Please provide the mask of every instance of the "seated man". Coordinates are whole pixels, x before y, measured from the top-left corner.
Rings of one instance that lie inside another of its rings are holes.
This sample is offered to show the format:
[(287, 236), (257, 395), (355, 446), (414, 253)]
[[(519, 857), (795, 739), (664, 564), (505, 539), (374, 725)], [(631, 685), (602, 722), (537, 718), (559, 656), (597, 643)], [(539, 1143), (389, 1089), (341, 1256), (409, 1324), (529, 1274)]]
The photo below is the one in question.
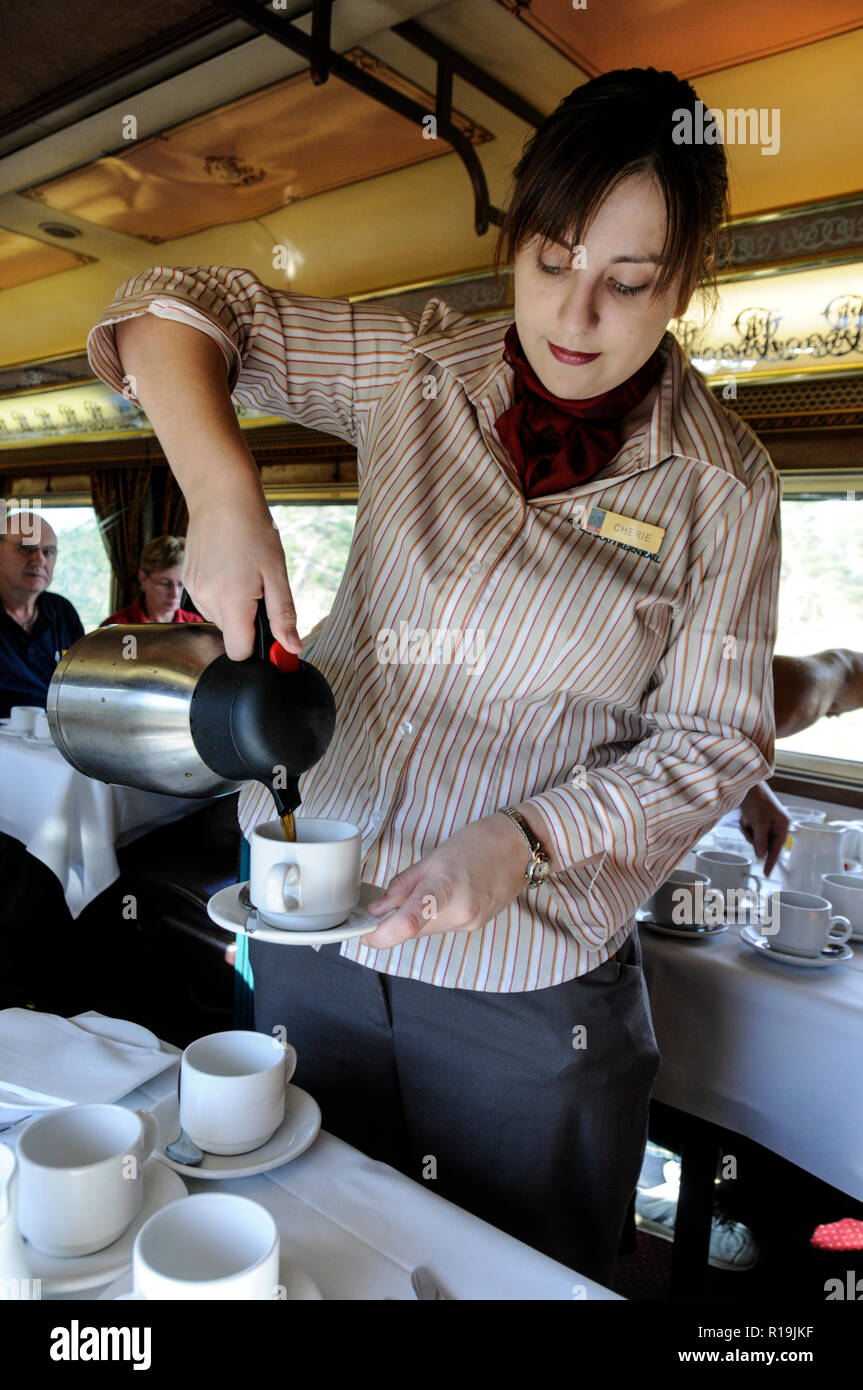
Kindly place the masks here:
[(7, 717), (11, 708), (17, 705), (45, 706), (50, 680), (63, 652), (85, 634), (75, 607), (65, 597), (47, 592), (52, 579), (57, 553), (57, 537), (47, 521), (36, 512), (25, 510), (7, 514), (4, 507), (0, 507), (0, 717)]
[(143, 549), (137, 577), (142, 588), (133, 602), (105, 619), (101, 626), (114, 624), (203, 622), (200, 615), (179, 607), (183, 592), (182, 568), (185, 555), (184, 538), (166, 535), (152, 539)]

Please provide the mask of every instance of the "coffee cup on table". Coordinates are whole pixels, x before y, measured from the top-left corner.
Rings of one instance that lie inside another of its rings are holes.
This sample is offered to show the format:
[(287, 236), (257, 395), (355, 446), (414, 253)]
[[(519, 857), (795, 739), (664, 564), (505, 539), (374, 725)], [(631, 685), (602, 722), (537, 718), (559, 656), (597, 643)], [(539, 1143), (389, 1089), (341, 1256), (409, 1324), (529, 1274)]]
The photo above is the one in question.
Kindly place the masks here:
[(822, 874), (823, 895), (830, 903), (833, 910), (840, 913), (849, 920), (855, 935), (863, 933), (863, 871)]
[(286, 1111), (286, 1088), (296, 1068), (297, 1056), (295, 1049), (274, 1036), (252, 1031), (234, 1030), (207, 1035), (196, 1040), (185, 1049), (181, 1063), (179, 1113), (182, 1127), (197, 1146), (206, 1152), (221, 1155), (234, 1155), (253, 1151), (266, 1143), (283, 1123)]
[(297, 841), (286, 841), (279, 821), (260, 824), (252, 831), (250, 861), (250, 897), (260, 916), (269, 924), (287, 930), (324, 930), (342, 923), (360, 900), (362, 850), (361, 830), (352, 824), (320, 818), (299, 818), (295, 821)]
[(755, 861), (745, 854), (713, 849), (697, 852), (694, 859), (696, 871), (708, 876), (712, 889), (722, 894), (724, 919), (728, 922), (735, 922), (742, 917), (747, 921), (754, 916), (762, 881), (759, 875), (752, 872)]
[(705, 873), (675, 868), (644, 906), (658, 925), (668, 925), (690, 928), (702, 925), (704, 918), (704, 894), (711, 886), (711, 880)]
[(38, 707), (26, 706), (15, 706), (10, 709), (8, 728), (22, 734), (32, 733), (36, 717), (39, 712)]
[(202, 1193), (183, 1198), (155, 1213), (144, 1224), (136, 1237), (133, 1253), (133, 1299), (150, 1301), (227, 1300), (270, 1300), (278, 1296), (280, 1242), (279, 1231), (273, 1216), (260, 1204), (239, 1195), (224, 1193)]
[(830, 901), (820, 896), (784, 889), (778, 889), (769, 895), (766, 913), (758, 929), (770, 946), (778, 950), (802, 956), (817, 957), (827, 945), (840, 945), (846, 942), (852, 933), (852, 925), (846, 917), (833, 914)]
[(64, 1107), (32, 1121), (19, 1136), (17, 1151), (20, 1174), (18, 1222), (21, 1233), (35, 1248), (51, 1256), (76, 1257), (99, 1251), (117, 1240), (139, 1213), (143, 1200), (143, 1166), (157, 1139), (157, 1123), (147, 1111), (132, 1111), (118, 1105), (89, 1104)]

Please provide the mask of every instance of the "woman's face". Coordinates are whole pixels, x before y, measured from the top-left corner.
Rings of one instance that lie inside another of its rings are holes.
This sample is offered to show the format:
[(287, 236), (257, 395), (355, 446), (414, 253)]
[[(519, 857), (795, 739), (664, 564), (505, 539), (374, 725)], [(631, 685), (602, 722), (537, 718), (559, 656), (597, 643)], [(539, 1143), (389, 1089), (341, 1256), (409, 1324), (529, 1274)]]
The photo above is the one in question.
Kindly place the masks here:
[[(661, 188), (648, 173), (628, 177), (604, 200), (586, 234), (582, 252), (573, 257), (564, 246), (534, 237), (517, 253), (514, 262), (515, 319), (521, 344), (534, 371), (548, 390), (566, 400), (591, 398), (622, 383), (648, 359), (660, 341), (670, 319), (677, 314), (682, 277), (677, 274), (667, 292), (657, 299), (650, 294), (658, 274), (667, 221)], [(578, 364), (557, 360), (550, 346), (597, 356)]]

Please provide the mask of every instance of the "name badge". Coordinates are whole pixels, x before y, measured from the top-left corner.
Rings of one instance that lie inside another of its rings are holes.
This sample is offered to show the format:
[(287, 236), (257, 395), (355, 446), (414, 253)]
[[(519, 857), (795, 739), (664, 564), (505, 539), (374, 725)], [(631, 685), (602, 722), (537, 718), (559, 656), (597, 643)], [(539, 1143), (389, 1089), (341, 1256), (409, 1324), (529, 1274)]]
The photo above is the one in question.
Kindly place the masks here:
[(626, 550), (644, 555), (658, 563), (660, 550), (666, 529), (618, 513), (597, 507), (591, 507), (579, 519), (578, 523), (581, 530), (610, 542)]

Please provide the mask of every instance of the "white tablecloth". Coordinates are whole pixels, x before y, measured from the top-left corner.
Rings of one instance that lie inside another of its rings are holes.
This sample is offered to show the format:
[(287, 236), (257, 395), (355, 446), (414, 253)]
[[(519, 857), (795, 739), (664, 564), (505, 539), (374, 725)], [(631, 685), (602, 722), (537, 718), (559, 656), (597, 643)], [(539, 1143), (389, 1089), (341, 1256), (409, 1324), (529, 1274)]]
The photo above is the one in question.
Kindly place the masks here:
[[(425, 1264), (453, 1298), (469, 1300), (621, 1300), (620, 1296), (543, 1255), (457, 1207), (387, 1165), (371, 1159), (323, 1130), (304, 1155), (266, 1174), (222, 1182), (183, 1177), (189, 1192), (236, 1192), (262, 1204), (271, 1212), (279, 1227), (283, 1255), (315, 1280), (326, 1300), (416, 1299), (410, 1282), (410, 1270)], [(178, 1063), (119, 1102), (129, 1108), (147, 1108), (177, 1088)], [(96, 1299), (106, 1285), (56, 1298)], [(14, 1147), (21, 1127), (17, 1125), (0, 1139)]]
[[(851, 943), (855, 958), (821, 971), (763, 960), (741, 941), (735, 926), (711, 941), (683, 942), (640, 928), (645, 973), (662, 1064), (652, 1093), (656, 1099), (751, 1138), (859, 1200), (863, 1200), (863, 944)], [(847, 808), (812, 802), (828, 809), (828, 819), (850, 818)], [(777, 867), (769, 881), (781, 884), (783, 874)], [(692, 867), (692, 857), (687, 855), (682, 865)]]
[(206, 800), (168, 796), (102, 783), (77, 772), (53, 745), (41, 745), (4, 735), (0, 740), (0, 830), (22, 842), (29, 853), (46, 865), (59, 878), (72, 918), (77, 918), (86, 906), (118, 877), (119, 871), (115, 850), (157, 826), (190, 814), (207, 804)]

